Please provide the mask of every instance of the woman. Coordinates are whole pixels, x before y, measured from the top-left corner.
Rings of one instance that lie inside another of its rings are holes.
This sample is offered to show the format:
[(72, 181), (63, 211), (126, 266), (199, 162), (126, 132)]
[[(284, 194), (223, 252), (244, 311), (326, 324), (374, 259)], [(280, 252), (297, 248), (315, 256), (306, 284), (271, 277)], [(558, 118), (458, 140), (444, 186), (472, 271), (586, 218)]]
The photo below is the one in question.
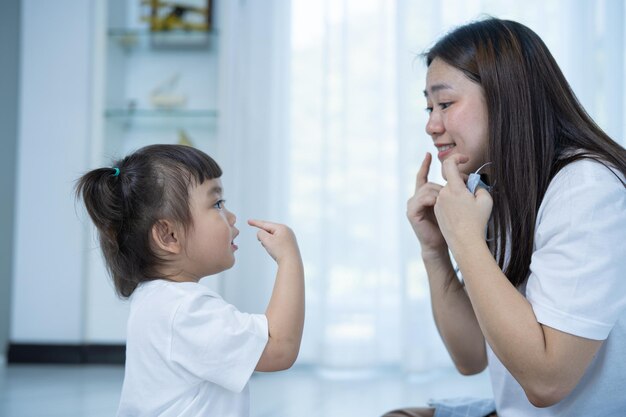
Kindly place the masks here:
[[(476, 374), (489, 366), (496, 401), (465, 401), (433, 403), (430, 408), (397, 409), (385, 416), (497, 416), (617, 416), (626, 414), (626, 398), (618, 387), (626, 381), (626, 252), (623, 241), (626, 236), (626, 150), (607, 136), (584, 111), (544, 43), (534, 32), (519, 23), (491, 18), (463, 26), (446, 35), (425, 55), (428, 68), (425, 94), (430, 114), (426, 129), (438, 151), (447, 185), (441, 186), (427, 181), (431, 158), (428, 153), (417, 175), (415, 195), (408, 202), (407, 216), (419, 240), (429, 281), (434, 317), (442, 339), (457, 369), (464, 375)], [(466, 186), (467, 176), (479, 169), (485, 183), (472, 194)], [(463, 281), (458, 279), (449, 254), (455, 258)]]

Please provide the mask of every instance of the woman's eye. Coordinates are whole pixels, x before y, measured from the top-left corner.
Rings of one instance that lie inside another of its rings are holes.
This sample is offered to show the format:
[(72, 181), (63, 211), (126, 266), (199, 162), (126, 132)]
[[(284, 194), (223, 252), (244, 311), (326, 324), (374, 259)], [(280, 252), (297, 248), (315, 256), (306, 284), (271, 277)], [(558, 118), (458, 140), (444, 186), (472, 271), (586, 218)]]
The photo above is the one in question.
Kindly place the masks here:
[(220, 199), (222, 200), (218, 200), (213, 206), (214, 208), (221, 209), (224, 207), (225, 201), (226, 200)]
[[(438, 107), (442, 109), (443, 110), (447, 109), (452, 103), (453, 102), (445, 102), (441, 103), (438, 103)], [(431, 106), (429, 106), (425, 109), (428, 114), (429, 114), (433, 112), (433, 107)]]

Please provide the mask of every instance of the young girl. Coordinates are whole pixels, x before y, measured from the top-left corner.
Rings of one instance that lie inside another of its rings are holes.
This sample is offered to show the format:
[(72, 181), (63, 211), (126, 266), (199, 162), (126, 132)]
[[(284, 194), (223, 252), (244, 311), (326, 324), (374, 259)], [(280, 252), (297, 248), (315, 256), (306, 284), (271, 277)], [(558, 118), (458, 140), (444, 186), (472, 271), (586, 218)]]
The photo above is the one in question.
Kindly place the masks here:
[[(603, 132), (583, 110), (544, 43), (534, 32), (517, 22), (489, 19), (460, 27), (444, 37), (425, 55), (428, 69), (425, 93), (429, 115), (426, 129), (438, 151), (447, 183), (444, 187), (427, 181), (431, 158), (428, 153), (418, 173), (415, 194), (409, 201), (407, 215), (419, 241), (429, 281), (434, 316), (439, 332), (458, 370), (467, 376), (489, 367), (496, 402), (467, 400), (434, 402), (430, 408), (412, 408), (393, 411), (386, 416), (458, 416), (479, 417), (496, 414), (501, 417), (544, 416), (626, 416), (626, 397), (622, 388), (626, 379), (626, 256), (624, 241), (626, 234), (626, 151)], [(468, 176), (481, 168), (485, 184), (473, 192), (468, 190)], [(448, 253), (453, 254), (463, 279), (459, 281)]]
[(202, 278), (231, 268), (235, 262), (236, 238), (239, 232), (235, 226), (236, 216), (225, 207), (220, 168), (208, 155), (191, 147), (176, 145), (154, 145), (143, 148), (115, 163), (112, 168), (99, 168), (85, 174), (77, 183), (77, 194), (83, 198), (88, 212), (97, 228), (106, 264), (120, 296), (130, 298), (130, 313), (128, 322), (125, 375), (118, 416), (193, 416), (240, 417), (249, 415), (248, 381), (253, 371), (277, 371), (290, 368), (298, 355), (304, 320), (304, 296), (303, 267), (295, 236), (288, 226), (250, 219), (249, 224), (259, 229), (257, 237), (278, 266), (274, 289), (265, 315), (242, 313), (197, 281)]

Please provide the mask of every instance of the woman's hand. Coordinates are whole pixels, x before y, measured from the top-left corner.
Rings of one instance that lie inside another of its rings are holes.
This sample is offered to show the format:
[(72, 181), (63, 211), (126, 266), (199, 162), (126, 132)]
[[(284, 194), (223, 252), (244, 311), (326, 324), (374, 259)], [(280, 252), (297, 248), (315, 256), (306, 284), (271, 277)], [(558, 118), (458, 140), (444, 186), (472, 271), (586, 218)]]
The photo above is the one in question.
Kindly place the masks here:
[(453, 253), (460, 247), (478, 242), (484, 241), (487, 223), (490, 217), (493, 204), (493, 200), (488, 192), (482, 188), (477, 190), (476, 195), (472, 195), (467, 188), (462, 176), (457, 166), (468, 161), (468, 157), (458, 154), (450, 157), (443, 162), (443, 170), (444, 176), (447, 180), (447, 184), (439, 191), (434, 208), (435, 216), (442, 234)]
[(431, 154), (427, 153), (419, 170), (416, 177), (415, 194), (407, 201), (407, 217), (420, 243), (423, 257), (427, 257), (431, 255), (439, 255), (442, 253), (447, 253), (447, 247), (445, 239), (441, 232), (433, 209), (442, 186), (438, 184), (428, 182), (428, 175), (432, 158)]

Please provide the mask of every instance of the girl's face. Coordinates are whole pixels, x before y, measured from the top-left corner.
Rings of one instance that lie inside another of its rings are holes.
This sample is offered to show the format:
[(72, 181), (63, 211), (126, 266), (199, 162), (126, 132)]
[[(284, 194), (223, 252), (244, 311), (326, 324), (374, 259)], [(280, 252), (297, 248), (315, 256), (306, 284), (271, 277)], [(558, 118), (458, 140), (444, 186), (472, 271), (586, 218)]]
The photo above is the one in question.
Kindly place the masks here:
[(486, 158), (488, 146), (488, 117), (486, 104), (482, 87), (469, 79), (459, 70), (447, 64), (439, 58), (435, 58), (431, 63), (427, 71), (426, 88), (424, 92), (426, 98), (429, 115), (426, 131), (432, 138), (438, 153), (438, 158), (442, 162), (453, 154), (462, 154), (469, 157), (469, 161), (459, 166), (460, 171), (467, 174), (475, 171), (486, 162)]
[(236, 221), (236, 216), (225, 208), (224, 204), (222, 184), (220, 178), (203, 181), (205, 182), (192, 188), (190, 192), (190, 208), (193, 224), (189, 229), (184, 241), (184, 258), (182, 266), (186, 273), (197, 280), (203, 277), (221, 272), (232, 267), (235, 261), (234, 253), (237, 249), (234, 240), (239, 233), (238, 229), (234, 226)]

